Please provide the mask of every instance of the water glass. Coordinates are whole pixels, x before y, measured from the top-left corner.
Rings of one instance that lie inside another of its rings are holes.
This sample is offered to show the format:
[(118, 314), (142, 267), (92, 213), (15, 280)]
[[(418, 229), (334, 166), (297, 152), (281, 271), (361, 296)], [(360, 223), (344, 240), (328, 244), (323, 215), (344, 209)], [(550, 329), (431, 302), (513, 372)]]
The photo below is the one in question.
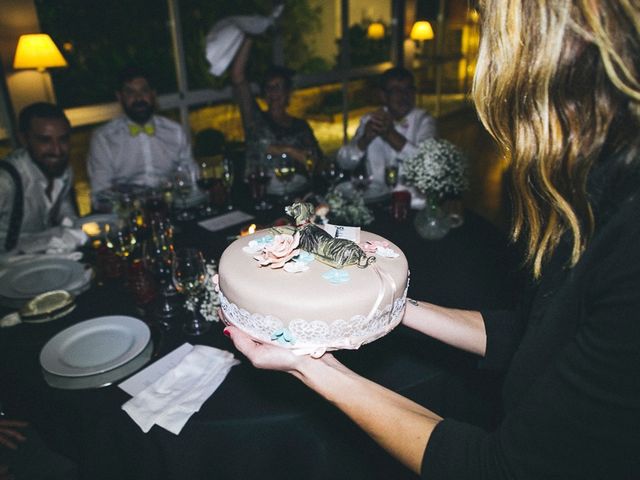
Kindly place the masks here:
[(184, 325), (184, 331), (189, 335), (201, 335), (210, 329), (210, 323), (203, 320), (198, 311), (200, 298), (205, 290), (205, 284), (207, 276), (206, 266), (202, 254), (199, 250), (192, 248), (184, 248), (176, 250), (173, 256), (172, 267), (172, 277), (173, 283), (177, 291), (183, 294), (187, 297), (188, 307), (192, 314), (191, 320)]

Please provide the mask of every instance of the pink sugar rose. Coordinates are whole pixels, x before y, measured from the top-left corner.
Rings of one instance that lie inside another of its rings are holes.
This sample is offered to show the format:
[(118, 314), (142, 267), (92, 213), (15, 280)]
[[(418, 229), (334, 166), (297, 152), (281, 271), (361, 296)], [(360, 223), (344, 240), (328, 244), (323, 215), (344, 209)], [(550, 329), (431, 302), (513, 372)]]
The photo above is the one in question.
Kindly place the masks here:
[(384, 248), (388, 247), (389, 243), (384, 241), (379, 241), (373, 240), (375, 241), (368, 241), (363, 244), (359, 245), (365, 253), (371, 254), (375, 254), (377, 251), (378, 247), (382, 247)]
[(286, 262), (299, 254), (299, 249), (297, 249), (299, 244), (300, 236), (299, 232), (296, 232), (295, 235), (284, 234), (276, 235), (272, 243), (266, 246), (263, 250), (260, 255), (253, 257), (258, 261), (260, 266), (270, 266), (270, 268), (282, 268)]

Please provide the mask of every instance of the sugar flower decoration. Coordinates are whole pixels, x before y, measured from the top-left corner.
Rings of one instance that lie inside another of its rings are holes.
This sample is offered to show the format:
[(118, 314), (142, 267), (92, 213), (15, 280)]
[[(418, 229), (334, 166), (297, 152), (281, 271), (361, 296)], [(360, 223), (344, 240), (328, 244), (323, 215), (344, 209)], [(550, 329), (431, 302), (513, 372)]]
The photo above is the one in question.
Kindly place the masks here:
[(268, 266), (271, 268), (282, 268), (287, 262), (300, 253), (298, 248), (300, 237), (299, 231), (293, 235), (287, 234), (280, 234), (275, 236), (272, 243), (265, 245), (262, 251), (259, 255), (254, 256), (261, 267)]
[(295, 344), (295, 339), (292, 334), (288, 329), (284, 328), (274, 331), (271, 335), (271, 340), (275, 341), (282, 344)]
[(350, 278), (347, 271), (343, 270), (332, 269), (324, 273), (322, 277), (328, 281), (333, 284), (340, 284), (348, 282)]
[(296, 273), (303, 272), (309, 270), (309, 264), (315, 260), (315, 256), (308, 252), (301, 250), (298, 256), (294, 257), (292, 261), (285, 264), (283, 268), (286, 271), (290, 273)]
[(304, 264), (308, 264), (314, 261), (315, 260), (315, 256), (314, 255), (310, 253), (305, 251), (301, 251), (299, 255), (295, 258), (294, 259), (295, 262), (303, 263)]
[(267, 235), (254, 240), (250, 241), (247, 246), (243, 247), (243, 251), (250, 254), (255, 254), (261, 252), (265, 246), (271, 244), (275, 238), (271, 235)]
[(285, 264), (283, 268), (286, 272), (291, 273), (298, 273), (303, 272), (309, 270), (309, 266), (307, 264), (300, 262), (296, 261), (292, 261)]
[(399, 256), (399, 255), (396, 251), (389, 247), (389, 243), (385, 241), (368, 241), (360, 245), (364, 252), (370, 254), (375, 254), (382, 257), (391, 258), (395, 258)]

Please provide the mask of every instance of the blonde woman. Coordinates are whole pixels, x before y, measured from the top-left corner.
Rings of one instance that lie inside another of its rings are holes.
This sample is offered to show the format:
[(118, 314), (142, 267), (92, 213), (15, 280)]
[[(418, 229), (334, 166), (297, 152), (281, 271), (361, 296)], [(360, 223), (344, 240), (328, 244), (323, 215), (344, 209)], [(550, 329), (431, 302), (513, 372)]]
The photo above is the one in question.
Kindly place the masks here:
[(479, 355), (481, 366), (506, 370), (503, 392), (504, 414), (498, 429), (490, 432), (439, 415), (355, 374), (328, 354), (319, 359), (293, 356), (283, 349), (255, 343), (234, 327), (225, 329), (237, 346), (257, 367), (288, 371), (342, 410), (386, 450), (416, 472), (429, 479), (574, 478), (640, 478), (640, 184), (639, 166), (640, 70), (640, 1), (634, 0), (485, 0), (482, 4), (483, 35), (474, 88), (475, 100), (481, 119), (512, 160), (514, 203), (513, 237), (524, 242), (535, 290), (519, 312), (481, 312), (446, 309), (423, 302), (408, 305), (403, 324), (447, 343)]

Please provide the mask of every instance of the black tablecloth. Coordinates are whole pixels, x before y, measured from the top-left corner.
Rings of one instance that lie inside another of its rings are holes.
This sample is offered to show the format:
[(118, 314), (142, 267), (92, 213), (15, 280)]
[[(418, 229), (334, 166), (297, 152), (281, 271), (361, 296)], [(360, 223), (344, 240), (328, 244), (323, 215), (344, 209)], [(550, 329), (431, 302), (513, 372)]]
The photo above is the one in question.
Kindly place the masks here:
[[(130, 397), (115, 386), (92, 390), (71, 391), (51, 388), (44, 381), (39, 363), (39, 351), (51, 336), (76, 322), (103, 315), (116, 314), (141, 316), (130, 296), (118, 282), (104, 282), (78, 297), (76, 310), (63, 319), (40, 325), (22, 325), (0, 331), (0, 393), (10, 414), (29, 419), (52, 447), (80, 464), (84, 478), (225, 479), (280, 478), (412, 478), (409, 474), (338, 412), (288, 374), (257, 370), (244, 361), (234, 368), (221, 386), (176, 436), (156, 426), (145, 435), (119, 407)], [(395, 242), (407, 255), (411, 271), (410, 296), (442, 304), (470, 308), (496, 308), (513, 306), (518, 288), (514, 257), (503, 236), (483, 219), (467, 211), (464, 225), (437, 241), (420, 240), (410, 223), (394, 224), (382, 210), (374, 224), (367, 228)], [(475, 359), (401, 327), (387, 336), (356, 351), (336, 352), (339, 358), (356, 371), (435, 410), (439, 414), (491, 424), (496, 400), (495, 389), (500, 379), (470, 375)], [(186, 337), (177, 329), (167, 333), (154, 327), (155, 359), (187, 341), (233, 350), (231, 342), (221, 334), (222, 325), (217, 325), (201, 337)], [(180, 242), (201, 248), (209, 258), (217, 258), (228, 243), (228, 236), (239, 231), (239, 226), (212, 235), (193, 223), (181, 225)]]

